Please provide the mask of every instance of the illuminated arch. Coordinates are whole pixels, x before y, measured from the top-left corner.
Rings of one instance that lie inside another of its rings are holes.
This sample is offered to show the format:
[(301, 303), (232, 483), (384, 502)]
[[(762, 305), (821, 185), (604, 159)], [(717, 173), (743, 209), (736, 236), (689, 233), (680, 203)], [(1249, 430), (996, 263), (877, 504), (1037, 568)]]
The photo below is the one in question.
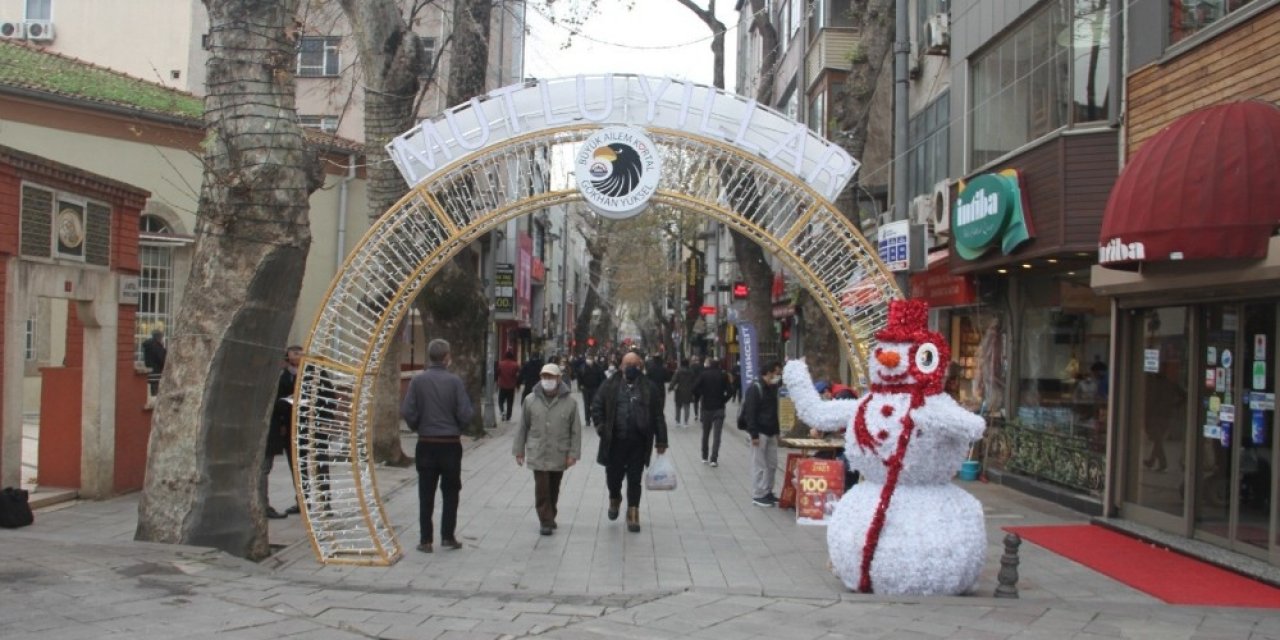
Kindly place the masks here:
[[(460, 154), (420, 175), (405, 175), (416, 182), (409, 194), (379, 219), (348, 257), (321, 304), (307, 342), (295, 402), (296, 472), (305, 521), (320, 562), (383, 565), (398, 561), (402, 550), (378, 494), (371, 454), (371, 390), (399, 324), (426, 283), (455, 253), (509, 220), (544, 208), (584, 200), (569, 174), (551, 170), (603, 124), (580, 120), (533, 127), (527, 118), (497, 141)], [(901, 295), (873, 248), (823, 194), (838, 192), (848, 175), (827, 185), (806, 172), (803, 160), (831, 156), (801, 143), (790, 168), (744, 149), (740, 142), (666, 125), (650, 108), (647, 120), (635, 124), (620, 116), (609, 121), (643, 125), (662, 155), (662, 175), (649, 206), (670, 207), (709, 216), (748, 236), (775, 256), (816, 300), (834, 329), (850, 362), (860, 369), (873, 334), (886, 323), (886, 302)], [(754, 117), (773, 127), (755, 146), (764, 150), (771, 134), (775, 141), (798, 135), (790, 120), (735, 96), (695, 85), (697, 89), (758, 111)], [(672, 100), (699, 117), (702, 130), (711, 119), (688, 107), (691, 101), (711, 110), (713, 98), (703, 101), (691, 90), (683, 90)], [(520, 113), (520, 90), (501, 94), (511, 113)], [(583, 113), (603, 113), (599, 102), (576, 100)], [(452, 124), (462, 120), (473, 103), (451, 112)], [(540, 83), (522, 86), (523, 92), (547, 93)], [(637, 101), (636, 94), (623, 92), (618, 101)], [(616, 80), (634, 85), (635, 76)], [(318, 406), (329, 407), (321, 414), (309, 408)], [(582, 78), (575, 80), (581, 97)], [(452, 144), (436, 136), (438, 145)]]

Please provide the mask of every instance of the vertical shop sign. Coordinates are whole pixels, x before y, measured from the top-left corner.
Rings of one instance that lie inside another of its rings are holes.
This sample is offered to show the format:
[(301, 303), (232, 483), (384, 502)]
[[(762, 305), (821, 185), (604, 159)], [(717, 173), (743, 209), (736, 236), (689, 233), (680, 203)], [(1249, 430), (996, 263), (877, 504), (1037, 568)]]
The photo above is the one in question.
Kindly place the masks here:
[(508, 263), (498, 263), (495, 268), (494, 295), (494, 310), (498, 319), (513, 319), (515, 310), (515, 265)]
[(516, 274), (516, 317), (521, 327), (529, 327), (532, 319), (532, 268), (533, 264), (532, 251), (532, 238), (527, 234), (520, 234), (518, 244), (518, 262)]

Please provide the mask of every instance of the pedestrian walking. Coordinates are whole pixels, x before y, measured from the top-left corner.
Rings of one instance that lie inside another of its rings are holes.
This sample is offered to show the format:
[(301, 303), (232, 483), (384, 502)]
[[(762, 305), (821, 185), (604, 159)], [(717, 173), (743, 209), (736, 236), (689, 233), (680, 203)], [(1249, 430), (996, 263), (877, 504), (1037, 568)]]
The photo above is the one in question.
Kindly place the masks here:
[(510, 421), (512, 414), (516, 387), (519, 383), (519, 375), (520, 367), (516, 360), (513, 352), (509, 349), (497, 364), (495, 375), (498, 390), (499, 412), (504, 416), (503, 420)]
[(778, 464), (777, 445), (780, 428), (779, 424), (777, 394), (781, 379), (782, 363), (774, 360), (766, 365), (760, 378), (747, 387), (741, 409), (751, 443), (751, 463), (752, 501), (755, 505), (765, 507), (776, 506), (777, 498), (773, 492), (774, 481)]
[(539, 383), (541, 366), (542, 367), (544, 362), (540, 353), (535, 352), (521, 367), (519, 375), (520, 382), (523, 386), (521, 394), (521, 403), (529, 395), (534, 387)]
[(671, 389), (674, 393), (674, 398), (676, 410), (676, 425), (680, 428), (687, 428), (690, 420), (690, 412), (693, 402), (693, 386), (697, 380), (687, 358), (681, 360), (680, 365), (674, 373), (671, 383)]
[(541, 535), (551, 535), (557, 527), (556, 519), (560, 484), (564, 472), (580, 459), (582, 430), (577, 401), (572, 396), (568, 385), (562, 381), (562, 370), (556, 364), (547, 364), (541, 369), (539, 386), (524, 400), (520, 425), (514, 437), (513, 454), (518, 465), (527, 465), (533, 471), (535, 488), (535, 507), (539, 522)]
[(474, 415), (473, 405), (460, 378), (447, 370), (451, 363), (450, 344), (442, 339), (433, 339), (427, 346), (429, 366), (412, 379), (401, 406), (401, 416), (419, 438), (416, 449), (416, 466), (419, 477), (420, 537), (419, 551), (429, 553), (433, 551), (433, 517), (437, 485), (442, 495), (441, 532), (441, 547), (458, 550), (463, 546), (456, 538), (456, 522), (460, 496), (462, 451), (461, 434), (464, 427), (470, 423)]
[(269, 476), (274, 466), (274, 458), (279, 455), (284, 455), (292, 477), (293, 461), (291, 453), (292, 448), (291, 427), (293, 412), (293, 398), (302, 352), (301, 346), (294, 345), (287, 347), (284, 360), (278, 378), (277, 392), (270, 423), (264, 462), (260, 478), (260, 494), (267, 518), (274, 519), (286, 518), (288, 514), (301, 512), (296, 503), (282, 512), (277, 511), (269, 502)]
[(591, 413), (595, 394), (606, 379), (605, 372), (601, 362), (588, 355), (584, 362), (579, 379), (579, 388), (582, 392), (587, 426), (594, 426), (594, 419)]
[[(691, 359), (690, 366), (695, 381), (700, 377), (704, 369), (703, 364), (704, 356), (696, 356)], [(696, 418), (701, 415), (701, 401), (697, 394), (693, 394), (693, 414)]]
[(645, 375), (662, 389), (666, 389), (666, 385), (668, 381), (667, 371), (664, 362), (661, 357), (655, 355), (650, 360), (646, 366)]
[(701, 409), (700, 420), (702, 428), (701, 441), (701, 454), (702, 462), (713, 467), (718, 467), (718, 452), (720, 447), (726, 402), (735, 394), (728, 374), (721, 370), (717, 361), (707, 357), (702, 374), (695, 381), (692, 394), (701, 401)]
[(165, 344), (163, 330), (156, 329), (151, 332), (151, 337), (142, 343), (144, 365), (149, 372), (147, 377), (150, 395), (155, 396), (158, 392), (158, 387), (165, 364), (167, 353), (167, 348)]
[(640, 532), (639, 510), (643, 469), (649, 464), (652, 449), (656, 449), (659, 454), (665, 453), (668, 442), (664, 412), (665, 398), (662, 388), (642, 375), (643, 360), (637, 353), (629, 352), (623, 357), (621, 375), (614, 375), (600, 388), (591, 407), (600, 441), (596, 463), (606, 467), (606, 481), (609, 498), (608, 519), (617, 520), (622, 500), (622, 485), (625, 477), (627, 490), (627, 527), (630, 532)]

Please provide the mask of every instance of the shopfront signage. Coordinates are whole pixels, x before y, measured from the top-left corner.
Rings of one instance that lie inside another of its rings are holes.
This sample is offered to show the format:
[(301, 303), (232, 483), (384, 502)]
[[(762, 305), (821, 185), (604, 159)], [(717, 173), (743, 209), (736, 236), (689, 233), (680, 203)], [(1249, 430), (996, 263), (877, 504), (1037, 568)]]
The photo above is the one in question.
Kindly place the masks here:
[(983, 174), (963, 184), (951, 213), (955, 252), (963, 259), (976, 260), (994, 246), (999, 246), (1003, 254), (1008, 255), (1033, 236), (1019, 175), (1016, 170), (1009, 169), (996, 173)]
[(932, 267), (927, 271), (911, 275), (910, 283), (911, 298), (926, 301), (931, 308), (966, 306), (976, 304), (977, 296), (974, 278), (971, 274), (953, 275), (949, 273), (947, 264), (944, 262)]
[(844, 469), (842, 461), (816, 458), (803, 458), (797, 464), (795, 481), (796, 493), (796, 515), (798, 524), (827, 524), (844, 490)]
[(498, 263), (495, 269), (494, 292), (494, 311), (500, 319), (510, 319), (514, 317), (515, 305), (515, 265), (508, 263)]
[(878, 230), (877, 243), (879, 256), (889, 271), (896, 272), (908, 271), (910, 267), (910, 245), (909, 241), (910, 231), (910, 221), (903, 220), (880, 225)]
[(527, 234), (523, 233), (518, 236), (518, 259), (516, 275), (516, 318), (520, 327), (527, 328), (531, 326), (532, 318), (532, 269), (533, 265), (532, 246), (532, 238)]
[(117, 303), (124, 305), (138, 305), (140, 302), (140, 278), (137, 276), (122, 276), (119, 281), (119, 285)]
[(1146, 261), (1145, 246), (1142, 242), (1125, 242), (1119, 238), (1112, 238), (1108, 243), (1099, 247), (1099, 263), (1104, 264), (1120, 262)]
[(813, 133), (808, 127), (754, 101), (711, 87), (678, 80), (637, 75), (606, 74), (555, 79), (532, 80), (497, 89), (445, 112), (441, 118), (426, 120), (391, 141), (386, 147), (393, 162), (411, 188), (444, 169), (453, 161), (470, 153), (514, 138), (576, 125), (608, 125), (644, 128), (647, 132), (666, 130), (726, 143), (746, 154), (773, 162), (780, 170), (809, 185), (822, 196), (833, 201), (856, 172), (860, 164), (837, 145)]

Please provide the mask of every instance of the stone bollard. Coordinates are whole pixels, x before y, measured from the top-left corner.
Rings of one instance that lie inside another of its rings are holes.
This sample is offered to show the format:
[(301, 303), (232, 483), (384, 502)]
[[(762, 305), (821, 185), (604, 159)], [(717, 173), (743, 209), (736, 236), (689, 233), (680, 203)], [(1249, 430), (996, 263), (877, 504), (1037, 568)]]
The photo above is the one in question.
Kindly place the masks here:
[(1017, 584), (1018, 580), (1018, 567), (1019, 563), (1018, 550), (1022, 540), (1017, 534), (1011, 533), (1004, 538), (1005, 550), (1001, 558), (1001, 568), (998, 574), (998, 585), (995, 590), (994, 597), (999, 598), (1018, 598)]

